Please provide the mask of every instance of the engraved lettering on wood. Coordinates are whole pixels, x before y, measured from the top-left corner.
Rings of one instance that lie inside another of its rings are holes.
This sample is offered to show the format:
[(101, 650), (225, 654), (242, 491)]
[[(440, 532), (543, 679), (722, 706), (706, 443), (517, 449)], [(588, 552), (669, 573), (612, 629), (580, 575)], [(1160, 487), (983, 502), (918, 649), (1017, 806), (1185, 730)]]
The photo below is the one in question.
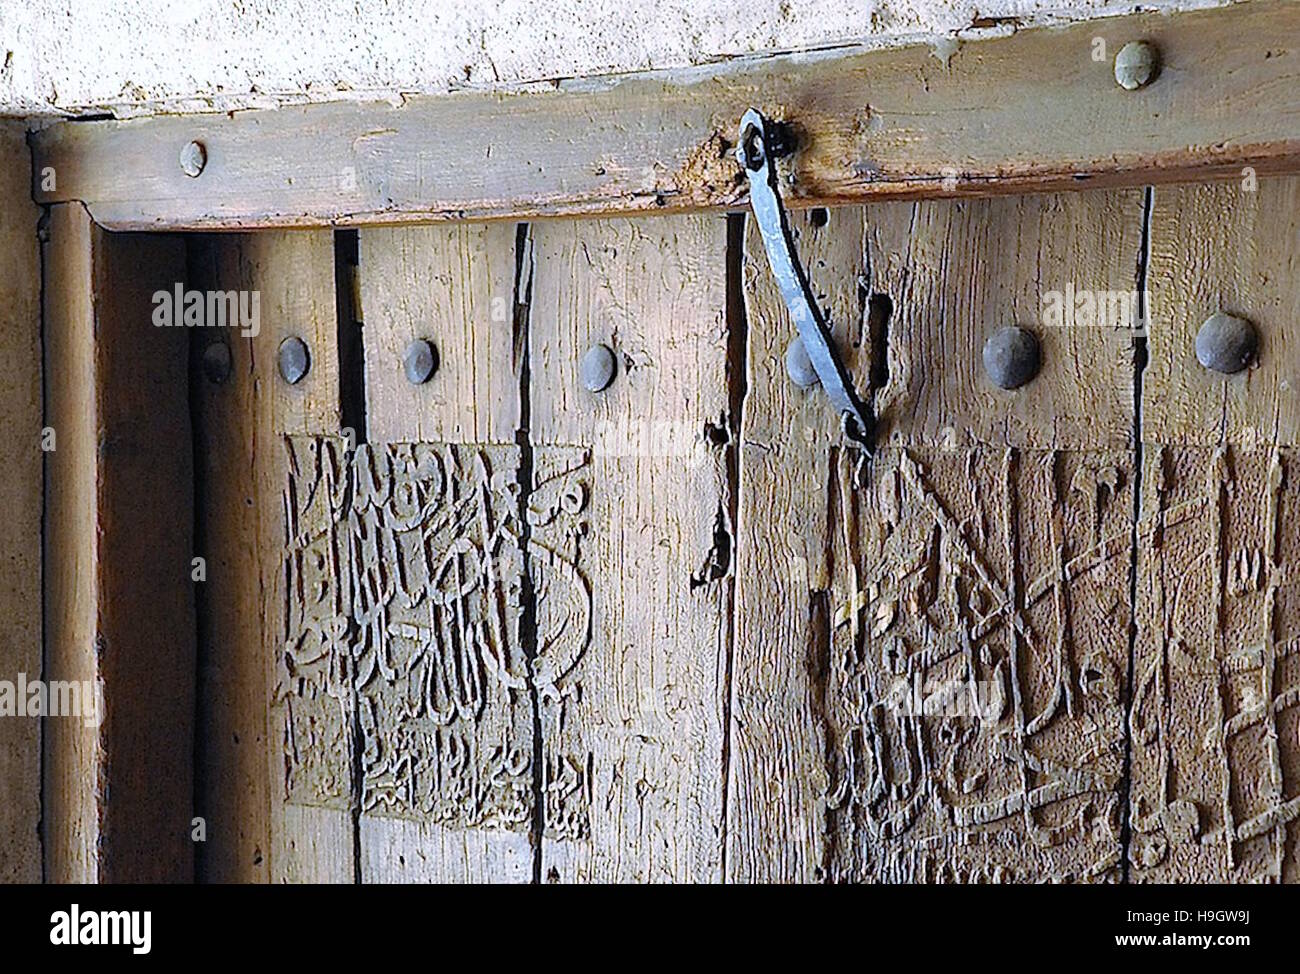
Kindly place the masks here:
[[(287, 437), (285, 574), (288, 629), (275, 703), (285, 738), (285, 799), (300, 804), (346, 805), (352, 771), (353, 726), (359, 733), (361, 808), (367, 814), (430, 821), (457, 828), (529, 829), (533, 815), (532, 708), (540, 704), (549, 720), (563, 721), (566, 703), (579, 692), (576, 669), (591, 640), (591, 592), (579, 565), (581, 540), (589, 529), (586, 507), (592, 487), (585, 450), (539, 447), (533, 488), (522, 502), (527, 523), (521, 523), (521, 449), (510, 445), (409, 444), (361, 445), (350, 455), (339, 438)], [(550, 756), (544, 781), (548, 821), (557, 834), (586, 835), (589, 755)], [(536, 606), (536, 653), (530, 660), (520, 632), (527, 568)]]
[(1115, 878), (1120, 856), (1119, 788), (1124, 754), (1122, 695), (1128, 644), (1128, 572), (1131, 537), (1132, 485), (1128, 454), (977, 449), (968, 451), (881, 451), (870, 468), (841, 457), (834, 491), (837, 542), (857, 554), (840, 567), (833, 595), (826, 701), (831, 733), (831, 879), (959, 882)]
[(288, 480), (284, 495), (285, 536), (284, 569), (285, 630), (273, 698), (282, 734), (285, 799), (296, 803), (346, 808), (350, 792), (353, 715), (350, 556), (347, 521), (352, 479), (341, 441), (309, 437), (286, 438)]
[(1300, 640), (1294, 636), (1297, 598), (1287, 576), (1300, 548), (1296, 524), (1295, 451), (1287, 449), (1154, 448), (1139, 530), (1142, 584), (1132, 718), (1133, 777), (1132, 858), (1136, 879), (1159, 881), (1295, 881), (1300, 866), (1295, 853), (1300, 804)]
[[(534, 668), (542, 726), (557, 731), (564, 728), (570, 707), (580, 698), (581, 686), (576, 669), (591, 640), (592, 629), (590, 584), (580, 568), (583, 541), (590, 530), (589, 496), (592, 488), (590, 454), (585, 448), (538, 447), (534, 456), (534, 481), (527, 512), (530, 529), (529, 565), (537, 599), (538, 644)], [(589, 751), (553, 753), (547, 748), (544, 760), (543, 779), (545, 835), (550, 838), (587, 839), (590, 834), (591, 755)], [(545, 740), (562, 739), (558, 733), (551, 733)]]
[(464, 447), (420, 443), (358, 448), (355, 464), (355, 491), (349, 521), (355, 567), (356, 679), (362, 741), (362, 811), (470, 827), (485, 825), (524, 829), (531, 818), (531, 751), (511, 732), (517, 723), (530, 720), (526, 671), (518, 629), (522, 592), (522, 562), (517, 521), (519, 449), (507, 446)]

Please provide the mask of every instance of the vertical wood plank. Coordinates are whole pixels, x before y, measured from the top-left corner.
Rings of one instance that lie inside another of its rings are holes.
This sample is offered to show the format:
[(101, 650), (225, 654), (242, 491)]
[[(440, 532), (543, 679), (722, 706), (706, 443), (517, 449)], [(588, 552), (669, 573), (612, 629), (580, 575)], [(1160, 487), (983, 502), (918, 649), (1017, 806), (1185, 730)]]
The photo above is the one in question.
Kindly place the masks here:
[[(355, 569), (387, 584), (363, 585), (355, 614), (380, 619), (373, 636), (363, 641), (359, 691), (363, 740), (360, 835), (363, 882), (529, 882), (534, 866), (534, 704), (520, 625), (523, 594), (519, 427), (523, 336), (515, 328), (516, 228), (509, 224), (364, 230), (360, 232), (360, 288), (364, 334), (368, 441), (356, 473), (374, 499), (354, 514), (358, 541), (384, 556), (382, 565), (359, 561)], [(430, 381), (413, 385), (403, 372), (404, 351), (413, 340), (431, 341), (439, 352), (439, 366)], [(409, 504), (424, 512), (413, 522), (404, 513)]]
[[(1287, 354), (1287, 338), (1300, 304), (1300, 177), (1261, 179), (1253, 192), (1238, 182), (1155, 189), (1150, 264), (1152, 321), (1149, 364), (1144, 374), (1143, 437), (1152, 444), (1214, 446), (1223, 444), (1296, 446), (1300, 441), (1300, 384)], [(1251, 320), (1260, 334), (1260, 353), (1255, 366), (1227, 378), (1202, 367), (1195, 357), (1195, 337), (1204, 320), (1219, 310)]]
[[(1300, 878), (1300, 653), (1300, 613), (1286, 580), (1300, 553), (1295, 511), (1300, 407), (1287, 345), (1300, 295), (1300, 252), (1296, 251), (1300, 178), (1262, 179), (1254, 190), (1241, 183), (1156, 190), (1151, 229), (1150, 363), (1144, 378), (1142, 433), (1146, 456), (1141, 528), (1134, 700), (1132, 709), (1133, 879), (1142, 882), (1295, 881)], [(1203, 321), (1219, 309), (1251, 320), (1261, 334), (1258, 363), (1229, 377), (1203, 369), (1195, 358), (1194, 339)]]
[[(204, 349), (196, 351), (195, 400), (201, 545), (208, 562), (208, 579), (200, 588), (201, 743), (199, 813), (207, 818), (209, 837), (200, 857), (200, 877), (209, 881), (346, 882), (354, 880), (353, 706), (346, 645), (338, 637), (340, 590), (346, 579), (321, 536), (330, 537), (331, 464), (339, 460), (334, 450), (300, 448), (305, 441), (340, 434), (339, 375), (332, 234), (326, 230), (212, 237), (196, 245), (191, 254), (192, 284), (202, 291), (257, 293), (259, 316), (256, 334), (206, 328), (202, 338), (228, 345), (233, 368), (226, 382), (212, 382), (203, 370)], [(297, 385), (285, 383), (278, 370), (278, 346), (293, 335), (308, 344), (311, 368)]]
[[(1026, 196), (873, 208), (869, 212), (873, 288), (889, 295), (897, 312), (889, 327), (888, 383), (877, 398), (882, 441), (899, 446), (960, 448), (982, 443), (1029, 449), (1129, 449), (1134, 437), (1133, 366), (1130, 336), (1137, 323), (1136, 265), (1140, 249), (1141, 191), (1120, 194), (1090, 193)], [(1011, 324), (1034, 330), (1040, 341), (1043, 368), (1038, 378), (1011, 393), (998, 389), (985, 376), (981, 349), (992, 333)]]
[[(544, 758), (545, 829), (541, 872), (545, 881), (714, 881), (722, 878), (725, 717), (732, 604), (732, 501), (726, 453), (731, 430), (726, 279), (727, 223), (716, 215), (637, 221), (557, 222), (537, 226), (529, 341), (530, 431), (536, 452), (530, 506), (537, 515), (529, 565), (551, 574), (538, 582), (538, 676)], [(612, 348), (619, 370), (610, 388), (593, 395), (579, 383), (579, 361), (595, 342)]]
[[(780, 357), (793, 333), (754, 239), (745, 251), (751, 375), (743, 435), (741, 537), (759, 552), (778, 552), (770, 577), (740, 550), (729, 870), (734, 879), (945, 881), (1117, 878), (1119, 871), (1123, 725), (1133, 501), (1131, 347), (1143, 198), (1137, 192), (876, 206), (864, 213), (831, 211), (820, 228), (799, 226), (812, 280), (821, 287), (842, 352), (880, 418), (880, 445), (870, 460), (845, 449), (825, 423), (824, 396), (790, 389)], [(984, 378), (980, 352), (988, 334), (1011, 323), (1035, 330), (1043, 344), (1043, 369), (1032, 384), (1008, 394)], [(1128, 318), (1102, 309), (1096, 321), (1044, 319), (1053, 292), (1122, 293)], [(803, 418), (808, 407), (823, 412), (820, 426)], [(780, 648), (765, 645), (769, 631), (781, 632)]]
[(184, 280), (183, 245), (179, 238), (108, 235), (93, 225), (82, 207), (72, 204), (52, 209), (45, 255), (46, 416), (57, 437), (57, 448), (47, 456), (46, 615), (48, 680), (84, 680), (102, 696), (99, 719), (48, 718), (45, 746), (46, 875), (54, 881), (189, 881), (192, 877), (191, 817), (193, 804), (194, 614), (190, 569), (192, 551), (192, 483), (185, 330), (154, 328), (152, 295)]
[[(30, 200), (31, 168), (25, 125), (21, 120), (0, 121), (0, 241), (8, 258), (8, 271), (0, 280), (0, 410), (11, 432), (0, 444), (0, 497), (4, 498), (6, 515), (0, 522), (0, 558), (7, 567), (0, 589), (0, 678), (17, 685), (20, 673), (30, 682), (42, 675), (41, 582), (42, 454), (39, 443), (41, 426), (40, 251), (37, 233), (39, 210)], [(0, 882), (39, 882), (42, 878), (40, 753), (41, 721), (11, 716), (0, 721), (0, 780), (6, 783), (5, 801), (0, 802)]]
[[(740, 501), (736, 571), (735, 654), (733, 671), (727, 843), (727, 877), (740, 882), (812, 882), (824, 879), (828, 842), (826, 823), (828, 789), (824, 711), (829, 537), (826, 499), (832, 459), (840, 434), (837, 420), (819, 389), (801, 390), (786, 377), (785, 350), (795, 333), (782, 297), (771, 276), (756, 223), (747, 218), (743, 259), (743, 296), (747, 335), (747, 383), (740, 448)], [(812, 270), (811, 281), (850, 374), (867, 376), (871, 345), (860, 275), (864, 269), (865, 213), (861, 208), (839, 208), (792, 216), (800, 260)]]
[[(95, 398), (73, 392), (95, 387), (94, 345), (77, 339), (77, 332), (93, 333), (93, 224), (81, 209), (73, 205), (51, 208), (44, 258), (46, 393), (46, 425), (56, 433), (56, 448), (46, 459), (46, 530), (43, 562), (46, 609), (46, 679), (99, 682), (93, 657), (96, 634), (95, 610), (97, 590), (94, 568), (98, 561), (99, 533), (95, 530), (97, 495), (95, 465), (85, 461), (93, 454), (96, 423)], [(44, 733), (44, 836), (46, 877), (53, 882), (97, 882), (100, 878), (99, 845), (104, 754), (99, 729), (72, 720), (49, 722)]]
[[(831, 506), (837, 571), (832, 590), (832, 674), (841, 678), (834, 706), (841, 745), (832, 749), (837, 843), (830, 876), (921, 881), (1116, 881), (1121, 875), (1126, 689), (1129, 655), (1134, 496), (1134, 362), (1144, 199), (1139, 190), (892, 206), (869, 212), (871, 287), (893, 298), (881, 404), (891, 444), (862, 472), (842, 462)], [(1016, 391), (997, 390), (983, 373), (982, 345), (995, 330), (1013, 324), (1034, 331), (1042, 346), (1042, 368), (1036, 378)]]

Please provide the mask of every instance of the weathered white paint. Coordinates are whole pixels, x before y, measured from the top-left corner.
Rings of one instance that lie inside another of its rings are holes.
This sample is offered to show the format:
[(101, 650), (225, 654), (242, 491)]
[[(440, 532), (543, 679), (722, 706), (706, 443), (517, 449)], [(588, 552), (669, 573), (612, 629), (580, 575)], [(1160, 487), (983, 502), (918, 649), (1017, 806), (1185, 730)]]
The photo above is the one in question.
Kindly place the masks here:
[(463, 86), (485, 87), (591, 74), (677, 67), (748, 53), (861, 43), (887, 46), (920, 36), (935, 37), (942, 50), (949, 38), (1149, 9), (1179, 9), (1224, 5), (1230, 0), (893, 0), (612, 0), (235, 0), (3, 0), (0, 4), (0, 114), (27, 115), (223, 110), (296, 101), (444, 91)]

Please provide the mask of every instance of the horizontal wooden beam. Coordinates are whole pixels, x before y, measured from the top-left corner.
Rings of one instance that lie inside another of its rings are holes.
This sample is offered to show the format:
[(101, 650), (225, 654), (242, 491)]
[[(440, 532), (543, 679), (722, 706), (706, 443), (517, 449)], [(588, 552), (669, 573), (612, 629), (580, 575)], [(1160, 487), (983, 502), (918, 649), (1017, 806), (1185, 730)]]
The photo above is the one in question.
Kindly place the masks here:
[[(41, 203), (81, 201), (100, 224), (113, 229), (207, 229), (659, 212), (742, 205), (745, 182), (731, 151), (741, 113), (752, 106), (795, 127), (799, 148), (788, 162), (790, 195), (797, 206), (920, 196), (1022, 192), (1240, 177), (1245, 166), (1263, 174), (1300, 170), (1300, 4), (1257, 0), (1248, 4), (1168, 15), (1138, 14), (967, 42), (949, 54), (927, 45), (876, 51), (849, 49), (740, 59), (679, 72), (562, 82), (537, 90), (413, 97), (400, 104), (333, 103), (212, 115), (59, 123), (34, 135), (36, 198)], [(1159, 76), (1144, 89), (1125, 91), (1113, 79), (1114, 54), (1135, 38), (1155, 43), (1163, 60)], [(206, 149), (206, 166), (196, 178), (182, 172), (179, 154), (193, 140)]]

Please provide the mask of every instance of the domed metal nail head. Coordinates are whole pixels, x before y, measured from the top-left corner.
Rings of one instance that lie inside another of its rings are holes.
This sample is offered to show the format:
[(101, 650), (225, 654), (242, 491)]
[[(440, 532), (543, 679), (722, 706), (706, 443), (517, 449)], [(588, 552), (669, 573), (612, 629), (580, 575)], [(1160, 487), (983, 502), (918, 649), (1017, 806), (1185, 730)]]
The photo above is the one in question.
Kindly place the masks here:
[(987, 340), (983, 350), (983, 363), (989, 379), (1001, 389), (1008, 390), (1019, 388), (1033, 379), (1039, 371), (1041, 364), (1041, 353), (1039, 340), (1033, 333), (1015, 326), (1008, 326), (998, 330)]
[(817, 385), (820, 381), (801, 338), (796, 336), (787, 347), (785, 357), (785, 367), (790, 380), (798, 387), (806, 389)]
[(438, 366), (438, 357), (436, 349), (431, 342), (423, 339), (415, 339), (408, 344), (403, 355), (403, 369), (409, 382), (416, 385), (424, 384), (432, 377)]
[(1145, 86), (1153, 80), (1159, 69), (1159, 55), (1154, 45), (1145, 41), (1134, 41), (1123, 46), (1117, 55), (1114, 64), (1114, 74), (1117, 83), (1126, 90), (1136, 90)]
[(224, 383), (229, 377), (232, 366), (231, 352), (228, 344), (224, 341), (217, 340), (209, 343), (204, 349), (202, 355), (202, 369), (207, 379), (214, 384)]
[(605, 344), (596, 344), (589, 348), (580, 362), (580, 379), (583, 386), (588, 392), (597, 393), (607, 388), (613, 380), (616, 372), (616, 361), (613, 351)]
[(283, 340), (279, 346), (278, 355), (279, 370), (283, 379), (290, 385), (296, 384), (308, 373), (310, 366), (310, 354), (304, 341), (295, 335)]
[(197, 178), (204, 170), (207, 160), (206, 148), (201, 142), (191, 141), (182, 148), (179, 155), (179, 164), (184, 174), (192, 178)]
[(1225, 374), (1237, 373), (1249, 366), (1255, 359), (1258, 348), (1258, 335), (1253, 325), (1247, 320), (1219, 311), (1212, 315), (1203, 323), (1196, 336), (1195, 347), (1196, 356), (1201, 365), (1208, 369)]

